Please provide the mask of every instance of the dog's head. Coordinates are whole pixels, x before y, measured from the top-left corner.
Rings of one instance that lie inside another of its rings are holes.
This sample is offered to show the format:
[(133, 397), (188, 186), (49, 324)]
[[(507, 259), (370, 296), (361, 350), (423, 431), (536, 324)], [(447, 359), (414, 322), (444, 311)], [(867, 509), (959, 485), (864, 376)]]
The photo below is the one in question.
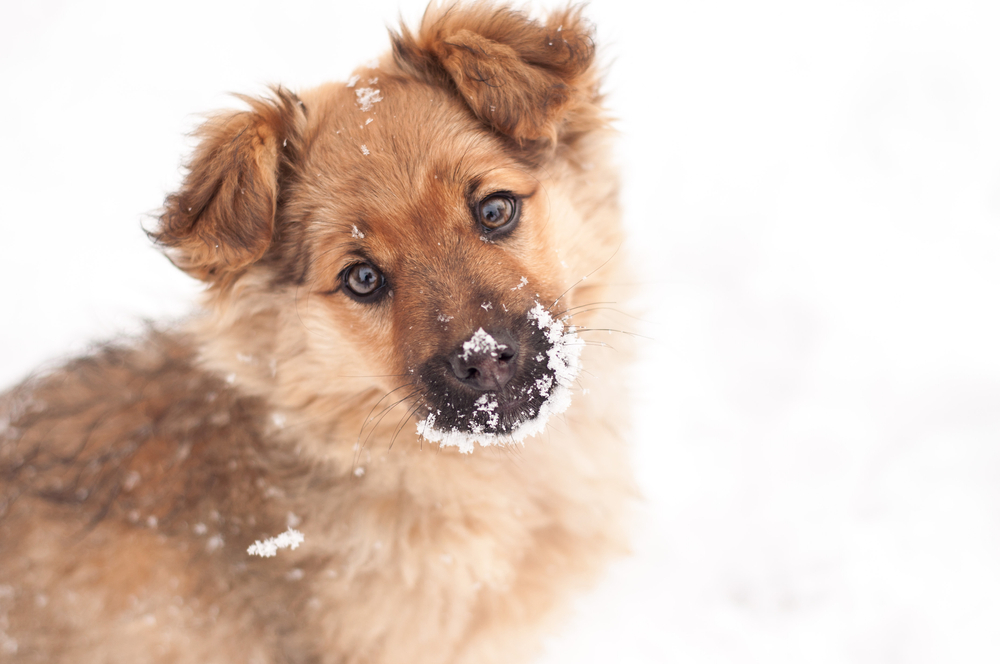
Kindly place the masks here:
[[(575, 9), (554, 13), (542, 24), (510, 9), (482, 5), (429, 10), (418, 31), (394, 34), (392, 53), (358, 70), (348, 82), (327, 85), (296, 95), (279, 88), (268, 99), (247, 99), (250, 110), (219, 115), (206, 123), (182, 190), (169, 197), (154, 237), (178, 266), (207, 283), (215, 328), (226, 340), (215, 355), (240, 356), (259, 368), (249, 382), (290, 408), (315, 408), (350, 391), (378, 395), (397, 390), (387, 403), (404, 402), (419, 420), (422, 437), (471, 450), (471, 441), (502, 443), (536, 433), (549, 415), (566, 407), (581, 344), (559, 317), (589, 288), (576, 282), (613, 253), (617, 245), (616, 182), (595, 159), (604, 159), (606, 124), (602, 114), (590, 32)], [(588, 286), (597, 300), (600, 283)]]

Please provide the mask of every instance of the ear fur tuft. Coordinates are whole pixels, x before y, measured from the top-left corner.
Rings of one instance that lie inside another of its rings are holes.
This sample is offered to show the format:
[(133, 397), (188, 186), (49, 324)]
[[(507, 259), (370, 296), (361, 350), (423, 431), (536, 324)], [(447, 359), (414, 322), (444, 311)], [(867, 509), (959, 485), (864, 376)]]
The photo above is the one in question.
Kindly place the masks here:
[(582, 19), (579, 7), (553, 12), (543, 24), (509, 8), (480, 3), (466, 6), (452, 5), (443, 9), (432, 5), (427, 11), (416, 36), (405, 28), (393, 36), (394, 57), (402, 69), (412, 72), (423, 70), (425, 75), (443, 71), (477, 117), (495, 131), (512, 139), (521, 147), (553, 146), (557, 143), (564, 119), (580, 105), (593, 102), (597, 96), (597, 77), (593, 70), (594, 46), (590, 26)]
[(189, 274), (210, 283), (222, 285), (264, 255), (272, 241), (282, 166), (292, 162), (300, 144), (300, 131), (304, 123), (304, 110), (296, 95), (278, 86), (269, 99), (238, 96), (251, 110), (220, 113), (207, 120), (195, 133), (200, 139), (180, 190), (168, 196), (157, 228), (149, 234), (156, 243), (166, 248), (169, 259)]

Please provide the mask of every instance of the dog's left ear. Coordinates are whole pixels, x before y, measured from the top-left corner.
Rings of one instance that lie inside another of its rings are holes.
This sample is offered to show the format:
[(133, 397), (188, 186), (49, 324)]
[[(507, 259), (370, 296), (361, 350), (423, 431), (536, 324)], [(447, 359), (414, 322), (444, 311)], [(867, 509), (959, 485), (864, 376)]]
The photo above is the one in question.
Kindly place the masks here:
[(443, 69), (473, 112), (485, 123), (523, 147), (556, 144), (566, 118), (581, 106), (594, 103), (597, 98), (597, 78), (593, 71), (594, 47), (590, 28), (581, 17), (579, 8), (570, 8), (552, 13), (543, 25), (512, 9), (481, 4), (469, 7), (453, 6), (442, 10), (432, 6), (424, 17), (419, 33), (415, 36), (406, 29), (393, 36), (394, 55), (397, 63), (406, 70), (430, 71)]
[(225, 284), (247, 267), (263, 257), (272, 243), (279, 189), (298, 149), (300, 132), (305, 120), (304, 109), (295, 95), (281, 88), (275, 88), (271, 99), (241, 98), (251, 110), (219, 114), (206, 121), (197, 132), (200, 139), (181, 189), (167, 197), (158, 227), (149, 234), (156, 243), (167, 248), (168, 257), (179, 267), (193, 276), (212, 284)]

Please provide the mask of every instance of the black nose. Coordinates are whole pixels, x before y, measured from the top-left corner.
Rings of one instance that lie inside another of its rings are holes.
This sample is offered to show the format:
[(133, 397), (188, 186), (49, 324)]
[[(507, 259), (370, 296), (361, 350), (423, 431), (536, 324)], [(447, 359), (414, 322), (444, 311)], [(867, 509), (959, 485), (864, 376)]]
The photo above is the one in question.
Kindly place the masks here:
[(500, 391), (514, 375), (517, 355), (519, 346), (510, 333), (506, 331), (501, 331), (490, 334), (480, 328), (474, 334), (449, 356), (449, 362), (456, 378), (466, 386), (479, 391)]

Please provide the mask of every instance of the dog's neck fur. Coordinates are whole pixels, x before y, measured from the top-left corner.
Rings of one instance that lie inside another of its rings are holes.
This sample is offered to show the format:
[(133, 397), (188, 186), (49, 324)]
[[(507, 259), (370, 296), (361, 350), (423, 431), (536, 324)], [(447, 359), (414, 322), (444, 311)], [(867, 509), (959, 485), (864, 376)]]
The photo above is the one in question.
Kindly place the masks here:
[[(570, 412), (550, 424), (550, 430), (513, 449), (478, 448), (470, 455), (420, 441), (412, 423), (395, 432), (405, 406), (369, 435), (370, 417), (381, 412), (378, 403), (396, 384), (369, 378), (382, 370), (347, 356), (320, 372), (309, 352), (311, 318), (307, 297), (269, 289), (266, 280), (248, 277), (235, 287), (245, 290), (231, 301), (209, 294), (210, 313), (188, 324), (199, 344), (199, 362), (209, 371), (231, 381), (238, 391), (261, 398), (272, 415), (264, 419), (269, 443), (291, 452), (307, 470), (299, 482), (285, 483), (281, 496), (269, 502), (271, 511), (307, 515), (300, 528), (306, 537), (310, 560), (330, 556), (336, 576), (319, 576), (313, 587), (315, 602), (337, 606), (348, 579), (355, 583), (372, 569), (395, 577), (411, 603), (414, 591), (441, 575), (447, 575), (448, 597), (424, 596), (424, 611), (439, 612), (438, 602), (446, 602), (452, 620), (428, 632), (397, 634), (383, 645), (388, 661), (401, 661), (418, 645), (427, 662), (449, 660), (455, 652), (438, 651), (443, 633), (467, 630), (466, 615), (494, 628), (506, 620), (527, 621), (538, 627), (555, 618), (552, 605), (568, 578), (585, 584), (611, 552), (620, 553), (628, 523), (619, 521), (609, 529), (609, 515), (622, 515), (623, 503), (634, 495), (621, 429), (613, 424), (628, 407), (624, 385), (600, 377), (616, 375), (626, 349), (587, 348), (582, 361), (598, 379), (587, 382), (589, 393), (578, 390)], [(608, 300), (606, 279), (595, 276), (585, 288), (583, 302)], [(527, 656), (536, 647), (532, 636), (509, 640), (510, 652)], [(493, 661), (491, 653), (475, 651), (479, 642), (473, 639), (459, 661)], [(316, 611), (321, 629), (337, 612)], [(365, 612), (366, 602), (354, 597), (351, 611)], [(502, 598), (531, 598), (513, 608)], [(365, 482), (365, 492), (352, 491), (349, 486)], [(296, 566), (308, 568), (311, 564), (289, 556)], [(372, 386), (358, 395), (357, 384)], [(339, 647), (361, 648), (362, 642)], [(246, 296), (254, 288), (260, 298)], [(382, 597), (372, 608), (385, 605)]]

